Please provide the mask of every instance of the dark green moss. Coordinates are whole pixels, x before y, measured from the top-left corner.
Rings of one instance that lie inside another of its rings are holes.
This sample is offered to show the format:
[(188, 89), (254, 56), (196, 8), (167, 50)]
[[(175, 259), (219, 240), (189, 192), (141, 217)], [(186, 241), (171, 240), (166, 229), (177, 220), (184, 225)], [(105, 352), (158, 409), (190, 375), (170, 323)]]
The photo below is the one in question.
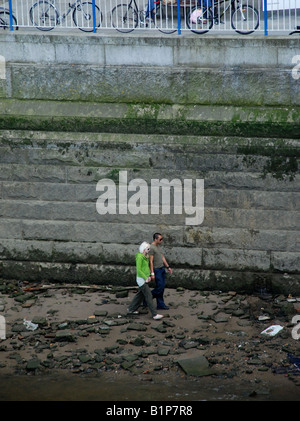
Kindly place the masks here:
[(262, 177), (264, 177), (268, 174), (277, 179), (282, 180), (286, 178), (292, 181), (298, 171), (298, 160), (300, 157), (300, 148), (295, 147), (288, 144), (282, 139), (281, 139), (268, 146), (264, 145), (255, 144), (238, 147), (238, 154), (245, 154), (244, 161), (250, 168), (256, 161), (255, 156), (262, 156), (267, 157), (266, 163), (262, 169)]
[(240, 121), (236, 122), (228, 121), (187, 121), (183, 119), (161, 120), (154, 118), (124, 118), (116, 119), (112, 118), (108, 119), (95, 118), (61, 117), (57, 116), (53, 117), (29, 117), (19, 116), (15, 117), (7, 116), (0, 116), (0, 129), (25, 130), (56, 131), (89, 132), (124, 133), (137, 134), (163, 134), (186, 135), (235, 136), (239, 136), (269, 138), (275, 137), (300, 139), (300, 124), (296, 123), (290, 123), (248, 122)]

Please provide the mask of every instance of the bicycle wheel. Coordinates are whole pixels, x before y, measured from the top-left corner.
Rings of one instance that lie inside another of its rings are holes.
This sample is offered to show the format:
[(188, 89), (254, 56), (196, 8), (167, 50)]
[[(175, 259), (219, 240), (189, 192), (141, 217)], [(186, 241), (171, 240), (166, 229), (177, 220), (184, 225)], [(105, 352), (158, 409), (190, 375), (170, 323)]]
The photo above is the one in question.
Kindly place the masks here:
[(32, 24), (37, 27), (37, 29), (44, 31), (49, 31), (53, 29), (57, 25), (58, 21), (58, 14), (57, 10), (54, 5), (45, 0), (41, 0), (34, 4), (31, 8), (29, 13)]
[[(10, 14), (8, 10), (4, 10), (0, 11), (0, 28), (7, 29), (5, 28), (10, 28)], [(17, 25), (17, 21), (14, 15), (12, 15), (12, 25), (17, 29), (18, 29)]]
[(203, 8), (197, 7), (193, 7), (187, 15), (186, 20), (187, 27), (193, 32), (199, 34), (203, 34), (207, 32), (212, 28), (213, 24), (213, 19), (211, 11), (208, 9), (205, 10), (203, 14), (202, 9)]
[[(79, 3), (77, 7), (73, 10), (73, 20), (75, 25), (81, 30), (85, 32), (92, 32), (94, 29), (93, 3), (89, 2), (85, 2), (83, 3)], [(98, 6), (95, 4), (95, 27), (100, 27), (102, 20), (102, 14)]]
[(176, 27), (174, 30), (174, 24), (177, 28), (177, 13), (176, 15), (174, 9), (176, 9), (177, 8), (171, 5), (164, 5), (162, 4), (161, 6), (157, 8), (154, 15), (154, 19), (155, 27), (161, 32), (167, 34), (171, 34), (175, 32), (176, 32)]
[(231, 24), (233, 29), (237, 32), (241, 34), (249, 34), (253, 32), (258, 28), (259, 24), (259, 15), (257, 10), (253, 7), (249, 5), (245, 5), (238, 6), (233, 12), (231, 18)]
[(112, 26), (120, 32), (124, 33), (128, 33), (132, 31), (137, 27), (138, 23), (138, 15), (136, 11), (135, 11), (133, 7), (126, 4), (120, 4), (111, 10), (111, 14)]

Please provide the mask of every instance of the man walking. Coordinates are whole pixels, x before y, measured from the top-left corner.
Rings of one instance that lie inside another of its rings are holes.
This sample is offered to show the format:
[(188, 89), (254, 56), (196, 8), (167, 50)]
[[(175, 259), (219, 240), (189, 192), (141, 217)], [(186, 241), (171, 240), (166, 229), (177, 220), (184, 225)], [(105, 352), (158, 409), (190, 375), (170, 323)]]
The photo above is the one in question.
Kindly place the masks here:
[(153, 241), (150, 248), (149, 255), (149, 261), (151, 280), (155, 279), (156, 287), (152, 291), (153, 298), (157, 298), (157, 309), (163, 310), (167, 310), (170, 308), (165, 304), (163, 296), (165, 287), (166, 279), (166, 273), (165, 269), (167, 268), (168, 272), (172, 275), (172, 270), (170, 267), (161, 251), (160, 246), (163, 240), (162, 234), (156, 232), (153, 236)]

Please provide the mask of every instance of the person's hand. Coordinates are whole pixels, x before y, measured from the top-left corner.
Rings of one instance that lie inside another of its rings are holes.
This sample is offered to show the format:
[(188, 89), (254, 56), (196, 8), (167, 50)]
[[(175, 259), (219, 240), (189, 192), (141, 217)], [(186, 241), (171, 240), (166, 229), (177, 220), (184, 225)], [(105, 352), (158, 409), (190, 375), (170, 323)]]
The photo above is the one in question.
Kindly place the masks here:
[(151, 281), (151, 276), (149, 276), (146, 281), (146, 283), (152, 282)]
[(171, 275), (173, 271), (172, 271), (171, 267), (168, 267), (168, 271)]

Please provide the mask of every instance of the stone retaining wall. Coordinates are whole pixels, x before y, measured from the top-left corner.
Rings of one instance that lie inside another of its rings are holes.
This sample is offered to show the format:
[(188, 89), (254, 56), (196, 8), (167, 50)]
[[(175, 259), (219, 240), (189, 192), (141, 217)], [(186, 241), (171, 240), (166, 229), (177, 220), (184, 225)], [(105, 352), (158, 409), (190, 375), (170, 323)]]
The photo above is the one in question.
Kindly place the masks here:
[[(165, 253), (175, 270), (167, 285), (201, 289), (240, 290), (251, 292), (260, 288), (287, 293), (300, 293), (299, 272), (299, 182), (300, 84), (294, 59), (299, 53), (299, 37), (217, 37), (142, 35), (101, 35), (20, 33), (1, 33), (0, 41), (0, 277), (25, 280), (135, 285), (134, 257), (139, 243), (151, 239), (154, 232), (159, 231), (165, 236)], [(129, 181), (139, 177), (149, 184), (152, 179), (204, 179), (204, 222), (195, 226), (186, 225), (185, 214), (98, 215), (96, 205), (99, 194), (96, 189), (98, 180), (106, 178), (118, 183), (119, 171), (127, 171)]]
[[(139, 243), (145, 240), (151, 241), (153, 232), (163, 232), (166, 256), (174, 268), (174, 274), (168, 281), (170, 285), (194, 288), (253, 290), (260, 288), (293, 292), (299, 290), (299, 171), (297, 165), (297, 140), (221, 137), (112, 134), (14, 131), (2, 131), (0, 145), (0, 243), (1, 277), (62, 282), (114, 283), (124, 285), (135, 285), (135, 256)], [(127, 170), (129, 180), (140, 178), (150, 184), (152, 179), (204, 179), (205, 208), (203, 224), (199, 225), (185, 225), (186, 213), (175, 214), (172, 207), (169, 215), (146, 214), (142, 215), (99, 214), (95, 207), (100, 194), (96, 189), (98, 181), (107, 178), (118, 184), (119, 172)]]

